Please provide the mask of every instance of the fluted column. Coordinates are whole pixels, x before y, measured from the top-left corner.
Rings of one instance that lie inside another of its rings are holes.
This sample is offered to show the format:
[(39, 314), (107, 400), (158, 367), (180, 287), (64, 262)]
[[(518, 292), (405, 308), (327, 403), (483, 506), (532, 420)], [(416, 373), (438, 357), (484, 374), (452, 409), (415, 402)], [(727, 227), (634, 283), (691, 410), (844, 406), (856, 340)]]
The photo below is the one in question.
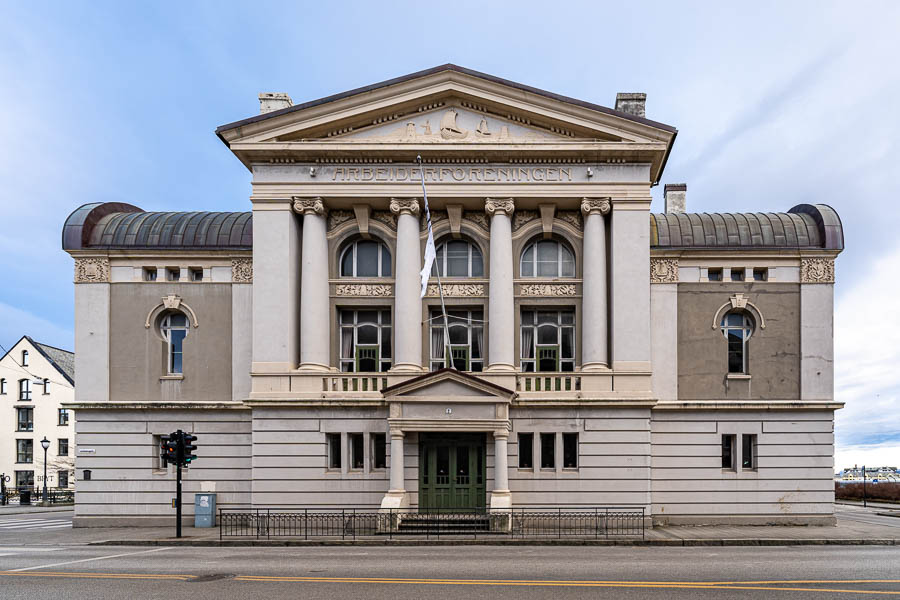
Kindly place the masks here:
[(609, 320), (608, 299), (607, 247), (604, 217), (610, 210), (610, 203), (609, 199), (583, 198), (581, 208), (584, 218), (584, 247), (582, 302), (583, 327), (582, 332), (582, 369), (586, 371), (609, 368), (608, 339), (608, 326)]
[(511, 495), (508, 482), (508, 438), (509, 432), (506, 429), (494, 431), (494, 487), (491, 493), (491, 510), (506, 509), (511, 507)]
[(514, 199), (489, 199), (485, 202), (485, 211), (491, 217), (490, 248), (489, 321), (488, 332), (489, 340), (488, 355), (490, 371), (515, 371), (515, 366), (514, 347), (515, 349), (513, 270), (511, 219), (514, 209)]
[(300, 313), (300, 370), (309, 371), (327, 371), (330, 367), (330, 335), (328, 257), (328, 249), (326, 235), (326, 211), (322, 198), (294, 198), (293, 209), (303, 217), (302, 232), (301, 259)]
[(394, 349), (395, 358), (392, 371), (408, 371), (417, 372), (422, 370), (422, 326), (420, 289), (421, 291), (420, 274), (422, 267), (419, 234), (419, 204), (417, 199), (395, 199), (390, 201), (390, 211), (397, 215), (397, 229), (396, 270), (395, 272)]

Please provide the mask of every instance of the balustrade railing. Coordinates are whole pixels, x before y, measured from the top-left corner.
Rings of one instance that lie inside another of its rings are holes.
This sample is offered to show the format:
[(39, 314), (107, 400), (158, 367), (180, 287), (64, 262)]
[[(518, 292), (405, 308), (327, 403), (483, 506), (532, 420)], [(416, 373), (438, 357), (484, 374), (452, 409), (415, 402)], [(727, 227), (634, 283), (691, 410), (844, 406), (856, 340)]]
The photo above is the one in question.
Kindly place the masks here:
[(323, 377), (323, 391), (328, 392), (379, 392), (386, 387), (388, 387), (387, 378), (384, 374), (371, 373), (367, 374), (359, 373), (348, 373), (339, 375), (330, 375)]
[(581, 390), (581, 376), (575, 373), (569, 372), (559, 372), (555, 373), (522, 373), (517, 376), (517, 391), (522, 392), (573, 392)]

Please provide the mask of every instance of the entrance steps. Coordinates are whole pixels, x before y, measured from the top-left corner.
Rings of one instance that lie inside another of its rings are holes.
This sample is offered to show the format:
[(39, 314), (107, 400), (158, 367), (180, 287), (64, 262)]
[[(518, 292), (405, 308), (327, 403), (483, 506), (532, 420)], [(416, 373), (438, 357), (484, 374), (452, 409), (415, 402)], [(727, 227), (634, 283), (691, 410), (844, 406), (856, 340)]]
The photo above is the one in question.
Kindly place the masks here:
[(446, 515), (409, 513), (404, 515), (397, 528), (397, 533), (404, 534), (436, 535), (441, 534), (460, 534), (489, 533), (491, 529), (490, 518), (486, 515), (468, 515), (450, 514)]

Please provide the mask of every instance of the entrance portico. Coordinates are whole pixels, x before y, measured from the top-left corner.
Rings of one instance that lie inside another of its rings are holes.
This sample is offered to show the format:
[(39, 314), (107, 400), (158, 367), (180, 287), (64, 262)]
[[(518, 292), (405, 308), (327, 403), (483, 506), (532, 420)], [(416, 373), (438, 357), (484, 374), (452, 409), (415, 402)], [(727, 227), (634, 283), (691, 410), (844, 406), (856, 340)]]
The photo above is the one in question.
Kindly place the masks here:
[[(442, 369), (384, 389), (383, 394), (389, 408), (388, 421), (391, 435), (390, 488), (380, 504), (384, 510), (410, 507), (409, 490), (405, 489), (403, 443), (406, 432), (419, 432), (419, 484), (418, 507), (423, 508), (484, 508), (489, 491), (491, 510), (510, 508), (512, 500), (508, 487), (507, 441), (510, 429), (509, 408), (514, 391), (452, 369)], [(486, 446), (488, 436), (492, 436), (494, 447), (493, 480), (488, 480)]]

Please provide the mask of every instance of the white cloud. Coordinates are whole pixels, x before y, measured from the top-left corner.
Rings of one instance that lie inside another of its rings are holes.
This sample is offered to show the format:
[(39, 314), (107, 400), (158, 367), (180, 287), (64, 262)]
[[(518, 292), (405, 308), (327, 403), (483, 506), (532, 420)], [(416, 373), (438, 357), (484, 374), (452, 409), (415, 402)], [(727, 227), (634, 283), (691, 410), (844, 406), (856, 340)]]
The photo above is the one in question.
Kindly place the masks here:
[(857, 466), (878, 467), (885, 466), (900, 467), (900, 443), (890, 443), (868, 446), (850, 446), (837, 448), (835, 458), (835, 472), (840, 471), (846, 468)]

